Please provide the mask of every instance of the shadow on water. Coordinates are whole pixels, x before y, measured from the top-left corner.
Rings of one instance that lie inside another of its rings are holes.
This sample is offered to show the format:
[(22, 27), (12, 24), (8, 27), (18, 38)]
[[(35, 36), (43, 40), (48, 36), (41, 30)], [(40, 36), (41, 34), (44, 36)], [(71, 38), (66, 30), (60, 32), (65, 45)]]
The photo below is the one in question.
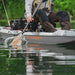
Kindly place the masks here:
[(75, 45), (75, 41), (70, 42), (61, 44), (58, 45), (61, 47), (65, 47), (67, 49), (71, 49), (75, 50), (75, 46), (73, 45)]
[(75, 42), (71, 42), (71, 43), (60, 44), (56, 45), (38, 44), (27, 43), (26, 45), (23, 45), (23, 49), (21, 50), (12, 49), (10, 48), (8, 49), (0, 47), (0, 75), (75, 75), (75, 60), (74, 62), (75, 58), (75, 48), (74, 46)]

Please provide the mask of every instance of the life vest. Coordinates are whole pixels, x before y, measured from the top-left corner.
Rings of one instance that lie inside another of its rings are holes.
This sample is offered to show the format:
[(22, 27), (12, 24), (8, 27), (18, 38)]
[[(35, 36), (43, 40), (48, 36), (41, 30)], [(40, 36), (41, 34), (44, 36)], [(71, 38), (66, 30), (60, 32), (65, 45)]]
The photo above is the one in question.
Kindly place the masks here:
[[(40, 7), (38, 8), (40, 9), (45, 8), (49, 9), (47, 10), (51, 12), (51, 6), (54, 5), (53, 1), (52, 0), (48, 0), (48, 1), (42, 3)], [(32, 12), (34, 12), (37, 7), (41, 1), (42, 0), (34, 0), (32, 6)]]

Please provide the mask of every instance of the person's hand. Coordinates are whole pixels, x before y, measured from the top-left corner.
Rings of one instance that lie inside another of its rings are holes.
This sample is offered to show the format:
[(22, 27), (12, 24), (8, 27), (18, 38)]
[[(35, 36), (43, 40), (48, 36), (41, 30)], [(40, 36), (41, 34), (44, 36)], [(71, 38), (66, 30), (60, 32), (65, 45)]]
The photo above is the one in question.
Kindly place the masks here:
[(33, 20), (32, 16), (29, 16), (27, 19), (28, 24), (29, 23), (33, 21), (34, 19)]

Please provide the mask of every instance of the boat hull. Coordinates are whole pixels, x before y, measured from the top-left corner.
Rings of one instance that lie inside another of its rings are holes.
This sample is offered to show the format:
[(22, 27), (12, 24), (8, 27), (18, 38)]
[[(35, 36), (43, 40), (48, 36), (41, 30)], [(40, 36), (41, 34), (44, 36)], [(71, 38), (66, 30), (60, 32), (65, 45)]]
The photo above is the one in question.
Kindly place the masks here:
[[(25, 32), (23, 35), (23, 40), (25, 40), (30, 43), (34, 43), (45, 44), (54, 44), (65, 43), (75, 41), (75, 29), (67, 30), (56, 29), (58, 30), (55, 32)], [(16, 35), (22, 32), (20, 31), (12, 30), (8, 29), (0, 28), (0, 40), (2, 41), (3, 39), (3, 41), (8, 38), (11, 37), (15, 37), (15, 35), (18, 36)]]
[(27, 42), (31, 43), (35, 43), (46, 44), (54, 44), (65, 43), (75, 41), (75, 37), (68, 36), (70, 37), (66, 36), (26, 36), (25, 38)]

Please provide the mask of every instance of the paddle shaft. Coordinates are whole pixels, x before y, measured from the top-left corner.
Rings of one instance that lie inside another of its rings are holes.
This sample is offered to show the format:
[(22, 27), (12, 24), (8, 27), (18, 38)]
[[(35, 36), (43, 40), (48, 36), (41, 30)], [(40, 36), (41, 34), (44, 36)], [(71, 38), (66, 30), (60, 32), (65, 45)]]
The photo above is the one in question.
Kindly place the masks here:
[[(41, 1), (36, 9), (33, 14), (32, 17), (34, 17), (34, 16), (41, 5), (43, 1), (44, 0), (41, 0)], [(22, 34), (23, 34), (30, 23), (27, 23), (27, 24), (22, 32)]]

